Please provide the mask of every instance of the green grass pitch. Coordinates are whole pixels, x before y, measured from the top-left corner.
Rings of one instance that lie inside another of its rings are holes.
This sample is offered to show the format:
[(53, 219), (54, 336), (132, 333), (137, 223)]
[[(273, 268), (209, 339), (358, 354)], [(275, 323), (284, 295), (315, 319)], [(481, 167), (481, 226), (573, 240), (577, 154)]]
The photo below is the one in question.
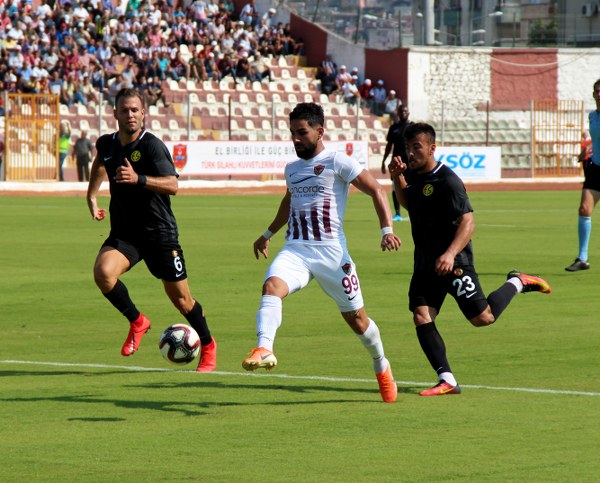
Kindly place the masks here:
[[(543, 275), (553, 286), (553, 294), (519, 294), (497, 323), (487, 328), (472, 328), (449, 297), (436, 323), (446, 341), (449, 359), (464, 394), (438, 398), (419, 398), (418, 392), (436, 380), (419, 346), (407, 306), (407, 289), (412, 267), (412, 247), (409, 222), (394, 224), (404, 243), (398, 254), (379, 251), (379, 229), (370, 199), (358, 193), (350, 196), (345, 225), (350, 251), (357, 264), (368, 313), (380, 326), (386, 351), (400, 386), (396, 404), (381, 403), (368, 354), (316, 283), (284, 301), (284, 318), (275, 346), (280, 365), (271, 373), (247, 374), (240, 363), (255, 343), (255, 314), (268, 261), (253, 259), (252, 242), (266, 229), (278, 206), (280, 196), (177, 196), (172, 200), (180, 228), (192, 292), (203, 305), (219, 348), (217, 373), (201, 374), (167, 365), (156, 348), (160, 331), (172, 323), (185, 321), (169, 303), (160, 283), (149, 274), (143, 263), (123, 277), (137, 306), (151, 318), (153, 325), (135, 356), (124, 358), (118, 353), (127, 332), (127, 324), (94, 286), (91, 267), (110, 224), (91, 220), (83, 197), (0, 197), (0, 331), (3, 340), (0, 355), (0, 481), (123, 482), (139, 481), (280, 482), (557, 481), (597, 481), (600, 473), (600, 391), (597, 386), (600, 297), (600, 232), (593, 232), (590, 250), (592, 270), (568, 274), (563, 268), (577, 256), (577, 192), (471, 192), (477, 225), (474, 240), (476, 266), (487, 294), (499, 286), (512, 268)], [(283, 237), (279, 232), (271, 245), (271, 258), (281, 246)]]

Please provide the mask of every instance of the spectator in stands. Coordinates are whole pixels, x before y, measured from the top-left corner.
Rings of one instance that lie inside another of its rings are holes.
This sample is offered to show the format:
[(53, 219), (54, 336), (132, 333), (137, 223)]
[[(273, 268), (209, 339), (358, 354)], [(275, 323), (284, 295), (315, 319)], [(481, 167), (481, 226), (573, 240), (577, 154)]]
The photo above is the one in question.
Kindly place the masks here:
[(321, 62), (321, 66), (324, 72), (328, 67), (330, 72), (331, 72), (335, 75), (337, 75), (337, 67), (335, 63), (333, 62), (331, 54), (325, 54), (325, 59)]
[(212, 19), (218, 18), (220, 12), (219, 5), (217, 0), (209, 0), (208, 4), (206, 7), (206, 15), (209, 20), (214, 20)]
[(243, 51), (240, 57), (237, 62), (235, 72), (236, 70), (236, 75), (237, 79), (249, 80), (250, 74), (250, 64), (248, 60), (248, 52)]
[(83, 89), (82, 82), (77, 75), (74, 75), (70, 78), (72, 87), (72, 91), (69, 90), (70, 89), (69, 80), (67, 83), (67, 88), (70, 93), (71, 95), (71, 106), (75, 103), (79, 103), (85, 106), (88, 102)]
[(147, 95), (148, 105), (157, 105), (158, 101), (162, 101), (164, 107), (170, 107), (167, 101), (162, 87), (162, 83), (158, 77), (153, 77), (148, 86), (147, 91)]
[(284, 44), (285, 48), (286, 55), (304, 55), (304, 43), (302, 38), (296, 39), (292, 36), (291, 31), (291, 23), (286, 23), (283, 29), (282, 34), (282, 40)]
[(316, 79), (320, 81), (320, 86), (321, 92), (328, 96), (333, 93), (337, 91), (337, 87), (336, 76), (332, 70), (329, 64), (324, 64), (324, 67), (318, 66), (318, 71), (316, 75)]
[(145, 107), (150, 105), (148, 98), (148, 90), (150, 83), (146, 77), (142, 74), (137, 77), (133, 87), (138, 90), (141, 94), (143, 98)]
[(90, 72), (90, 66), (100, 64), (96, 56), (91, 54), (87, 48), (79, 48), (79, 63), (80, 67), (83, 72)]
[(88, 21), (90, 16), (89, 12), (88, 11), (83, 4), (84, 3), (75, 3), (75, 7), (73, 10), (73, 21), (79, 23), (83, 24), (83, 23)]
[(347, 71), (347, 69), (345, 65), (340, 65), (338, 73), (336, 77), (336, 88), (339, 92), (343, 92), (343, 88), (344, 84), (350, 82), (351, 76)]
[(60, 123), (59, 146), (59, 181), (64, 181), (64, 177), (63, 166), (67, 156), (71, 148), (71, 132), (69, 124), (64, 121)]
[(136, 77), (136, 73), (135, 72), (132, 64), (130, 63), (124, 67), (121, 73), (121, 75), (125, 83), (125, 87), (128, 88), (132, 88)]
[(240, 13), (240, 20), (244, 22), (244, 24), (248, 25), (253, 27), (257, 25), (260, 17), (260, 15), (256, 7), (256, 0), (250, 0), (242, 9)]
[(372, 83), (370, 79), (365, 79), (364, 83), (361, 84), (358, 88), (359, 93), (361, 98), (362, 105), (368, 107), (372, 111), (373, 99), (373, 95), (371, 91), (372, 89)]
[(112, 57), (118, 53), (116, 51), (105, 39), (98, 48), (97, 46), (97, 56), (100, 61), (104, 66), (105, 68), (109, 66)]
[(207, 18), (206, 6), (203, 0), (195, 0), (189, 7), (189, 11), (193, 18), (195, 22), (199, 25), (207, 23), (208, 17)]
[(274, 8), (269, 8), (267, 12), (262, 16), (261, 21), (261, 25), (265, 25), (269, 29), (275, 26), (275, 23), (274, 18), (276, 14), (276, 9)]
[(356, 84), (358, 80), (358, 76), (352, 75), (349, 82), (345, 83), (342, 87), (343, 99), (345, 103), (352, 105), (356, 105), (360, 99), (360, 95)]
[(72, 38), (75, 44), (83, 48), (86, 48), (93, 43), (93, 39), (89, 32), (85, 30), (83, 21), (80, 21), (77, 25), (72, 34)]
[(80, 91), (85, 99), (87, 104), (91, 102), (98, 103), (99, 101), (99, 92), (95, 89), (90, 80), (89, 72), (84, 72), (79, 88)]
[(258, 41), (257, 51), (258, 49), (264, 57), (275, 56), (276, 54), (275, 46), (274, 44), (275, 40), (272, 36), (271, 32), (268, 29), (260, 38)]
[(235, 71), (235, 66), (233, 62), (231, 54), (225, 54), (217, 63), (218, 68), (220, 73), (220, 78), (222, 79), (228, 75), (232, 76), (235, 84), (237, 84), (236, 72)]
[(153, 51), (151, 59), (142, 67), (142, 74), (146, 76), (147, 78), (158, 77), (162, 80), (165, 80), (159, 61), (159, 51)]
[(76, 159), (78, 179), (80, 181), (89, 181), (89, 164), (92, 158), (94, 147), (91, 141), (87, 137), (87, 132), (82, 129), (80, 137), (74, 144), (72, 154)]
[(178, 80), (178, 76), (171, 70), (170, 65), (170, 60), (165, 52), (162, 51), (157, 53), (158, 55), (158, 64), (161, 72), (160, 76), (163, 81), (170, 77), (175, 80)]
[(213, 80), (219, 81), (221, 78), (219, 69), (217, 63), (215, 59), (215, 55), (213, 52), (209, 52), (206, 57), (204, 64), (204, 66), (208, 79)]
[(385, 102), (384, 113), (389, 116), (391, 122), (395, 122), (395, 116), (397, 112), (399, 107), (402, 103), (400, 101), (396, 96), (396, 91), (392, 89), (388, 93)]
[(105, 79), (104, 70), (100, 63), (95, 64), (90, 67), (90, 81), (93, 87), (95, 88), (99, 95), (105, 91)]
[(58, 49), (58, 45), (51, 45), (47, 51), (42, 56), (42, 60), (47, 70), (52, 71), (55, 67), (59, 60)]
[(373, 97), (373, 101), (372, 105), (373, 107), (372, 112), (378, 116), (382, 116), (384, 112), (386, 99), (387, 97), (387, 92), (384, 86), (384, 80), (378, 80), (376, 86), (373, 87), (372, 91)]
[(191, 79), (198, 81), (204, 81), (209, 80), (205, 64), (205, 58), (202, 54), (202, 52), (198, 52), (191, 57), (186, 66), (186, 78)]
[(272, 76), (271, 71), (264, 59), (259, 51), (255, 51), (254, 58), (250, 65), (250, 74), (249, 79), (252, 81), (258, 81), (260, 82), (266, 78), (267, 78), (270, 83), (272, 80)]
[(223, 37), (220, 41), (220, 51), (224, 54), (229, 54), (234, 52), (235, 41), (234, 40), (232, 35), (230, 31), (226, 31)]
[(108, 102), (113, 106), (115, 105), (116, 95), (125, 85), (125, 82), (122, 76), (119, 74), (114, 78), (109, 81), (108, 86), (107, 92)]

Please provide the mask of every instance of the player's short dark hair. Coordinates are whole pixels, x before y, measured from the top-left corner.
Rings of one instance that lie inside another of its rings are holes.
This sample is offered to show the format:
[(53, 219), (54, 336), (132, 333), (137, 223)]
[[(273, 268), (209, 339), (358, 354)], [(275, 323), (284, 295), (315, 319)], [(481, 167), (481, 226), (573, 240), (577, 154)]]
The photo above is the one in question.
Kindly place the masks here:
[(117, 92), (115, 99), (115, 108), (116, 108), (121, 98), (135, 97), (139, 98), (143, 108), (144, 106), (144, 97), (138, 89), (134, 88), (122, 88)]
[(324, 126), (324, 113), (322, 107), (315, 103), (300, 103), (290, 112), (289, 116), (290, 122), (293, 120), (306, 120), (311, 127)]
[(593, 87), (594, 91), (600, 83), (600, 79), (599, 79), (594, 83)]
[(409, 140), (415, 138), (419, 134), (426, 134), (430, 143), (434, 144), (436, 140), (436, 133), (434, 128), (429, 124), (422, 122), (419, 122), (408, 125), (404, 132), (404, 139)]

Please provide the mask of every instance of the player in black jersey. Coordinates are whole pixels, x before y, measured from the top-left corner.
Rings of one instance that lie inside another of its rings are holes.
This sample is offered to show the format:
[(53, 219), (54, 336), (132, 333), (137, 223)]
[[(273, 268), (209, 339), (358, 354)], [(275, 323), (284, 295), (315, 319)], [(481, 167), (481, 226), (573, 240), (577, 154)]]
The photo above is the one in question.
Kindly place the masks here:
[(178, 191), (178, 177), (170, 153), (162, 141), (144, 129), (145, 110), (140, 92), (134, 89), (122, 89), (116, 97), (114, 114), (119, 126), (118, 132), (101, 136), (96, 143), (97, 155), (93, 163), (87, 195), (88, 206), (94, 220), (104, 220), (106, 213), (105, 209), (98, 207), (96, 196), (103, 180), (108, 178), (110, 187), (110, 234), (102, 246), (94, 264), (94, 279), (102, 293), (130, 322), (130, 331), (120, 353), (124, 356), (129, 356), (136, 352), (143, 336), (150, 328), (150, 320), (137, 309), (120, 277), (143, 258), (151, 273), (162, 280), (168, 297), (199, 335), (201, 342), (201, 354), (197, 371), (204, 372), (213, 371), (216, 366), (216, 344), (209, 331), (202, 307), (192, 296), (189, 288), (183, 252), (178, 241), (178, 227), (171, 208), (170, 197)]
[[(409, 289), (409, 308), (412, 312), (418, 339), (425, 354), (438, 376), (439, 382), (433, 388), (420, 392), (421, 396), (435, 396), (460, 393), (460, 388), (452, 372), (446, 356), (445, 344), (436, 327), (435, 320), (448, 293), (454, 297), (461, 311), (474, 326), (486, 326), (495, 322), (517, 293), (536, 291), (550, 294), (551, 288), (545, 280), (513, 270), (508, 274), (506, 282), (486, 298), (474, 267), (471, 237), (475, 226), (472, 208), (463, 183), (451, 169), (435, 160), (435, 129), (427, 123), (414, 123), (405, 129), (405, 138), (407, 142), (408, 163), (398, 156), (393, 157), (389, 167), (398, 200), (409, 212), (414, 243), (414, 270)], [(407, 167), (411, 170), (408, 184), (403, 174)]]
[[(396, 156), (400, 156), (406, 164), (408, 157), (406, 149), (406, 143), (404, 137), (404, 130), (413, 122), (409, 120), (409, 111), (407, 106), (402, 104), (398, 107), (396, 115), (396, 121), (389, 127), (386, 139), (387, 142), (382, 160), (381, 170), (383, 174), (386, 174), (386, 161), (389, 155)], [(392, 190), (392, 197), (395, 213), (393, 217), (393, 221), (402, 221), (405, 219), (401, 216), (400, 209), (400, 204), (394, 190)]]

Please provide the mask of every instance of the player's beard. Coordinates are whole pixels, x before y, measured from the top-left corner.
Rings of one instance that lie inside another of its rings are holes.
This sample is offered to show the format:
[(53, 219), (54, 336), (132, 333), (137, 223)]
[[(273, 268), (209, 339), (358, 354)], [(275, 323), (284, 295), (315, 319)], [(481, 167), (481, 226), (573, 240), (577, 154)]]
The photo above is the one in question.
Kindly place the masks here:
[(128, 135), (133, 135), (140, 131), (142, 127), (142, 124), (138, 122), (131, 124), (127, 121), (124, 126), (123, 129)]
[(295, 150), (298, 157), (306, 160), (310, 159), (314, 157), (317, 149), (317, 144), (313, 143), (309, 144), (304, 143), (300, 145), (294, 145)]

